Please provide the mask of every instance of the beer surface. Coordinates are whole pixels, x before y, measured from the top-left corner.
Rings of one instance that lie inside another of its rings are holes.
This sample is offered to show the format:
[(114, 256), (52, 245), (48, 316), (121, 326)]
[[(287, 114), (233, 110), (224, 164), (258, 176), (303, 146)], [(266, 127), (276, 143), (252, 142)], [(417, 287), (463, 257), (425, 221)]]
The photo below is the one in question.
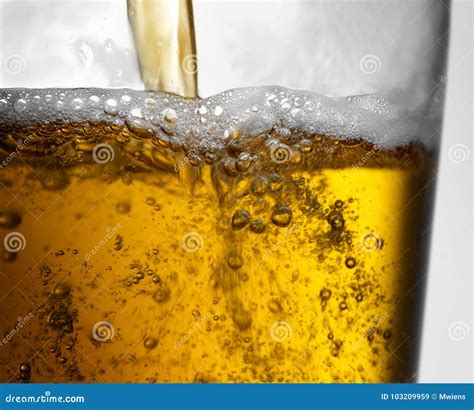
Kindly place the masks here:
[(425, 221), (429, 220), (433, 166), (429, 151), (410, 134), (384, 140), (398, 123), (395, 111), (373, 96), (333, 102), (312, 94), (273, 87), (266, 89), (233, 90), (205, 100), (188, 100), (168, 94), (125, 90), (0, 90), (0, 226), (4, 248), (0, 264), (1, 382), (398, 382), (414, 380), (427, 241)]

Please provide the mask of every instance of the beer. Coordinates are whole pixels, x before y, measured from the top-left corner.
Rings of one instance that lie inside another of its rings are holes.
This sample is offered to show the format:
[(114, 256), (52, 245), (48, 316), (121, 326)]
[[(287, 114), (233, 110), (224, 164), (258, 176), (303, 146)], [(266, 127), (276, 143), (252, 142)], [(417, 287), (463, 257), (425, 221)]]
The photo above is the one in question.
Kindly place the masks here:
[(147, 90), (157, 90), (169, 92), (187, 97), (197, 97), (197, 64), (196, 45), (194, 29), (192, 0), (127, 0), (127, 5), (129, 20), (132, 28), (140, 66), (141, 76)]
[(163, 92), (101, 89), (0, 90), (0, 224), (4, 251), (0, 263), (2, 343), (0, 351), (1, 382), (400, 382), (414, 380), (418, 339), (434, 166), (431, 152), (411, 130), (398, 127), (402, 114), (374, 96), (333, 99), (278, 87), (235, 89), (207, 99), (187, 99)]

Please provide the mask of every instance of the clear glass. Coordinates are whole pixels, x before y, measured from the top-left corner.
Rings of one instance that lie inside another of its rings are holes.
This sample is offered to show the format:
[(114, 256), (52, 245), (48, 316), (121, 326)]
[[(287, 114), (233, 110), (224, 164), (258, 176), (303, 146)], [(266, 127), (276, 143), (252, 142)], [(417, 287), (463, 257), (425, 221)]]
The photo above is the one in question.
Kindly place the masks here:
[[(6, 327), (0, 350), (1, 382), (415, 382), (431, 219), (444, 94), (449, 3), (426, 0), (355, 0), (351, 1), (307, 0), (192, 1), (194, 43), (182, 48), (167, 31), (154, 32), (169, 24), (175, 34), (185, 1), (139, 0), (127, 12), (127, 1), (1, 0), (0, 14), (0, 230), (4, 246), (0, 269), (0, 311)], [(185, 98), (155, 90), (146, 90), (140, 73), (147, 65), (144, 52), (152, 56), (161, 90), (177, 90), (176, 79), (185, 73), (197, 79), (198, 98)], [(151, 24), (141, 33), (130, 25), (144, 9), (144, 16), (154, 16), (165, 24)], [(145, 51), (135, 45), (145, 39)]]

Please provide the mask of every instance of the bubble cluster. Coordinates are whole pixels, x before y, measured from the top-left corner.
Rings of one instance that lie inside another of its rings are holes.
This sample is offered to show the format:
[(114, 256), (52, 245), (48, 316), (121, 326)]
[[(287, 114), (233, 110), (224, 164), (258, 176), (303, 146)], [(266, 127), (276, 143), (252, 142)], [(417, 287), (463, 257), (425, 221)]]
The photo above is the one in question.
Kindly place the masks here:
[[(235, 136), (254, 137), (270, 131), (276, 123), (280, 125), (276, 140), (269, 140), (269, 155), (276, 164), (284, 164), (298, 157), (291, 134), (294, 128), (309, 134), (331, 135), (341, 139), (362, 138), (384, 146), (395, 146), (407, 142), (408, 136), (418, 135), (415, 121), (399, 108), (392, 105), (380, 96), (363, 96), (343, 98), (330, 98), (306, 91), (297, 91), (281, 87), (257, 87), (231, 90), (205, 99), (188, 99), (159, 92), (122, 89), (50, 89), (46, 90), (0, 89), (0, 121), (6, 123), (13, 121), (17, 123), (29, 122), (34, 115), (35, 121), (48, 122), (69, 122), (90, 121), (91, 117), (99, 121), (112, 122), (118, 126), (137, 126), (147, 130), (151, 136), (168, 145), (172, 144), (169, 126), (173, 127), (172, 134), (186, 137), (192, 144), (192, 153), (196, 155), (223, 149), (235, 141)], [(113, 161), (113, 152), (108, 151), (96, 155), (99, 161)], [(173, 140), (184, 150), (190, 144)], [(196, 139), (194, 135), (207, 136)]]

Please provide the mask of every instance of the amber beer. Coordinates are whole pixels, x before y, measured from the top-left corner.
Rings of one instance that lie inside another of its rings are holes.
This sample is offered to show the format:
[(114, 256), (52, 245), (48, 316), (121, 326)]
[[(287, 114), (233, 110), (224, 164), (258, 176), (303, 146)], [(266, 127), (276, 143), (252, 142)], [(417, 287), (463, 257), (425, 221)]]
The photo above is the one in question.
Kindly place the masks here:
[[(181, 98), (171, 94), (125, 90), (0, 90), (0, 220), (2, 253), (0, 282), (1, 341), (0, 350), (1, 382), (404, 382), (415, 378), (427, 239), (434, 165), (429, 150), (415, 137), (392, 146), (372, 135), (358, 137), (351, 127), (316, 129), (330, 99), (275, 87), (266, 89), (233, 90), (205, 100)], [(347, 102), (341, 112), (350, 113), (353, 102)]]

